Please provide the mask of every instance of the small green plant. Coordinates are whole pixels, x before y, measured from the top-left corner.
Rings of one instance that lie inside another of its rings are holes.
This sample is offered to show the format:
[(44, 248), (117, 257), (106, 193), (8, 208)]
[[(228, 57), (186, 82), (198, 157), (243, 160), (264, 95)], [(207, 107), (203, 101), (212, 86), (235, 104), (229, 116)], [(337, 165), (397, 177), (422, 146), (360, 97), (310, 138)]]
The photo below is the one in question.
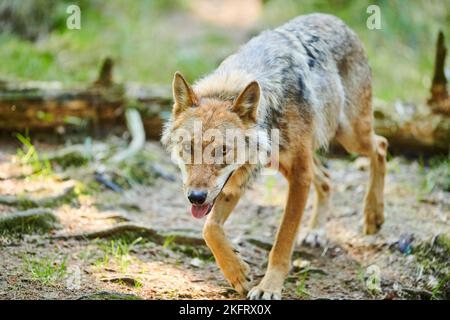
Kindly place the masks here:
[(265, 185), (267, 191), (267, 195), (269, 199), (271, 199), (273, 194), (274, 189), (276, 185), (276, 179), (273, 177), (275, 176), (268, 176), (266, 180)]
[(22, 147), (17, 150), (17, 155), (22, 165), (29, 165), (32, 167), (34, 175), (50, 175), (53, 173), (50, 161), (42, 158), (37, 151), (35, 147), (31, 142), (31, 140), (27, 133), (23, 135), (19, 133), (16, 136), (18, 140), (22, 143)]
[(359, 158), (360, 155), (359, 154), (354, 152), (350, 152), (348, 156), (349, 161), (354, 161), (358, 158)]
[(446, 291), (448, 296), (448, 289), (450, 282), (450, 273), (449, 271), (446, 275), (441, 278), (437, 285), (433, 288), (432, 293), (430, 300), (434, 300), (445, 299), (445, 293)]
[(109, 242), (103, 243), (100, 244), (100, 248), (104, 253), (102, 257), (98, 261), (97, 259), (96, 265), (100, 267), (108, 264), (112, 261), (118, 265), (121, 271), (121, 272), (125, 272), (128, 268), (131, 262), (130, 252), (135, 245), (142, 240), (141, 236), (131, 242), (128, 241), (128, 239), (124, 238), (110, 240)]
[(163, 248), (167, 248), (170, 247), (174, 240), (175, 240), (176, 236), (174, 235), (170, 235), (166, 237), (163, 245)]
[(76, 181), (75, 187), (74, 191), (77, 196), (84, 195), (94, 195), (100, 191), (100, 185), (98, 182), (94, 181), (90, 181), (85, 183), (80, 181)]
[(420, 171), (424, 176), (422, 184), (422, 189), (425, 194), (429, 194), (436, 189), (440, 189), (446, 191), (450, 191), (450, 157), (448, 156), (446, 157), (439, 157), (431, 158), (428, 162), (428, 166), (425, 165), (423, 160), (419, 161)]
[(359, 281), (362, 286), (365, 286), (365, 269), (361, 266), (359, 266), (358, 269), (357, 277), (356, 277), (358, 281)]
[(306, 283), (308, 276), (308, 271), (306, 271), (300, 274), (297, 282), (296, 293), (298, 297), (302, 298), (306, 298), (306, 297), (311, 295), (307, 289), (306, 288)]
[(62, 260), (60, 261), (54, 257), (32, 258), (27, 256), (23, 259), (25, 260), (26, 269), (31, 275), (33, 279), (41, 282), (44, 284), (53, 284), (58, 281), (62, 279), (66, 275), (67, 271), (67, 256), (64, 256)]

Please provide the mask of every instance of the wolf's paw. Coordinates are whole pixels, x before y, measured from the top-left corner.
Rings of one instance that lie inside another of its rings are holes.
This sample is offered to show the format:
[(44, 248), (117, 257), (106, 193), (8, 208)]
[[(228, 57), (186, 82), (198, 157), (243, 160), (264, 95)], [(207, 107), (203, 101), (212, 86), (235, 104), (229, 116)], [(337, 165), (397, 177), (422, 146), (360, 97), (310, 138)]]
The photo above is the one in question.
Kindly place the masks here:
[(234, 268), (230, 268), (227, 272), (228, 276), (227, 278), (230, 283), (237, 292), (244, 295), (248, 292), (251, 287), (252, 277), (251, 279), (250, 268), (246, 262), (240, 261)]
[(365, 211), (365, 217), (363, 223), (363, 233), (366, 235), (372, 235), (377, 233), (381, 228), (384, 222), (384, 216), (383, 211), (373, 212), (369, 212)]
[(327, 240), (325, 229), (321, 228), (316, 228), (318, 229), (304, 229), (306, 230), (300, 232), (299, 236), (297, 241), (299, 245), (303, 245), (313, 247), (325, 247), (328, 242), (328, 238)]
[(281, 300), (281, 289), (274, 289), (264, 288), (261, 284), (251, 289), (247, 296), (249, 300)]
[(270, 270), (266, 274), (258, 285), (251, 289), (247, 296), (250, 300), (281, 300), (281, 293), (285, 277), (285, 274), (279, 271), (275, 270)]
[(363, 226), (363, 234), (366, 235), (373, 235), (377, 233), (381, 228), (381, 224), (373, 223), (364, 223)]

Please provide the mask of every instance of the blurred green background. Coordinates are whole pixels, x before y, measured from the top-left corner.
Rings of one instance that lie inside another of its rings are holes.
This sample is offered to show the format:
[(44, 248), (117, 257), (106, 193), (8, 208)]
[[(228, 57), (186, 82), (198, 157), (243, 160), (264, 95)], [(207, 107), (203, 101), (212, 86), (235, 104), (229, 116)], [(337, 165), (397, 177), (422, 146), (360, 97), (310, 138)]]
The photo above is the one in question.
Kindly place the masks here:
[[(68, 82), (93, 81), (102, 58), (109, 55), (116, 61), (116, 80), (164, 84), (169, 84), (175, 71), (180, 69), (191, 81), (213, 70), (223, 58), (232, 53), (253, 35), (264, 29), (276, 26), (298, 15), (314, 12), (326, 12), (340, 17), (358, 33), (366, 47), (374, 77), (374, 91), (377, 98), (390, 101), (397, 99), (409, 101), (421, 101), (426, 96), (431, 81), (437, 32), (441, 28), (450, 40), (450, 0), (420, 1), (389, 0), (369, 1), (318, 0), (314, 1), (272, 0), (221, 1), (193, 0), (107, 0), (54, 1), (50, 0), (2, 0), (0, 4), (0, 79), (58, 80)], [(66, 28), (67, 8), (71, 4), (78, 4), (81, 9), (81, 30), (70, 30)], [(381, 9), (381, 30), (369, 30), (365, 25), (369, 15), (366, 11), (369, 4), (377, 4)]]

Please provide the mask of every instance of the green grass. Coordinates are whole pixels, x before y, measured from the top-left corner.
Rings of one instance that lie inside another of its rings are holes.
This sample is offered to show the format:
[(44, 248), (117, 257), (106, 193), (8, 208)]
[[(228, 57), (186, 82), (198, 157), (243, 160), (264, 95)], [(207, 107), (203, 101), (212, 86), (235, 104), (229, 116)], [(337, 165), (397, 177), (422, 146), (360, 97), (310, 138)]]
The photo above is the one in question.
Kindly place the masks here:
[(267, 191), (267, 196), (268, 200), (272, 199), (273, 193), (276, 186), (276, 182), (277, 182), (276, 178), (273, 176), (268, 176), (266, 179), (265, 183), (266, 193)]
[[(46, 80), (59, 80), (67, 82), (92, 81), (96, 76), (100, 61), (110, 55), (116, 63), (115, 79), (150, 83), (169, 84), (175, 70), (181, 70), (190, 81), (213, 70), (223, 58), (236, 50), (241, 43), (229, 30), (203, 22), (191, 12), (190, 7), (195, 3), (184, 0), (171, 1), (157, 0), (128, 1), (124, 0), (108, 1), (94, 0), (90, 1), (78, 0), (81, 10), (81, 30), (68, 30), (65, 26), (66, 8), (69, 1), (64, 1), (52, 6), (52, 14), (49, 19), (56, 28), (47, 36), (36, 42), (31, 42), (12, 34), (0, 34), (0, 73), (4, 78)], [(267, 0), (258, 22), (253, 32), (278, 25), (297, 15), (315, 12), (331, 13), (342, 18), (355, 30), (364, 42), (373, 71), (375, 97), (391, 101), (397, 99), (413, 101), (424, 101), (430, 84), (434, 57), (434, 45), (438, 29), (443, 29), (450, 40), (450, 13), (443, 1), (393, 1), (381, 0), (343, 1), (319, 0), (313, 1)], [(366, 26), (368, 4), (377, 4), (381, 7), (382, 30), (369, 30)], [(182, 15), (191, 20), (182, 20)]]
[(176, 236), (174, 235), (170, 235), (166, 237), (164, 242), (163, 244), (163, 248), (167, 248), (171, 246), (173, 242), (176, 238)]
[(22, 144), (21, 148), (17, 149), (17, 156), (19, 160), (22, 165), (31, 165), (33, 173), (32, 175), (39, 176), (47, 176), (52, 175), (53, 171), (50, 162), (42, 157), (38, 152), (36, 148), (32, 143), (30, 138), (28, 134), (23, 135), (17, 132), (16, 137)]
[[(182, 1), (128, 1), (124, 0), (108, 1), (93, 0), (81, 4), (81, 30), (67, 30), (63, 27), (52, 32), (48, 37), (37, 44), (21, 39), (14, 35), (4, 34), (0, 36), (0, 60), (12, 62), (0, 65), (0, 74), (6, 77), (27, 79), (50, 80), (59, 80), (69, 82), (92, 81), (96, 76), (100, 62), (105, 56), (111, 56), (115, 61), (117, 66), (116, 79), (168, 84), (176, 70), (182, 70), (188, 78), (193, 78), (212, 69), (216, 65), (222, 50), (227, 44), (230, 37), (223, 31), (208, 30), (198, 38), (189, 36), (182, 23), (175, 30), (169, 17), (173, 10), (182, 11), (186, 9)], [(186, 37), (189, 42), (185, 46), (181, 43)], [(58, 10), (65, 10), (65, 6), (60, 6)]]
[(430, 193), (435, 190), (450, 191), (450, 156), (438, 156), (428, 160), (426, 164), (423, 159), (419, 159), (420, 171), (423, 177), (422, 184), (422, 193), (426, 195)]
[(297, 296), (304, 299), (310, 296), (311, 295), (307, 289), (306, 288), (306, 282), (308, 278), (308, 272), (304, 272), (300, 274), (297, 282), (296, 291), (295, 291)]
[[(338, 1), (319, 0), (313, 1), (277, 0), (270, 0), (265, 11), (265, 20), (272, 25), (276, 25), (300, 14), (318, 12), (334, 14), (343, 19), (349, 26), (355, 30), (362, 40), (367, 51), (373, 72), (374, 86), (374, 94), (379, 98), (389, 101), (399, 99), (410, 101), (425, 100), (431, 82), (434, 60), (436, 39), (438, 30), (442, 29), (447, 36), (447, 42), (450, 37), (450, 11), (445, 9), (450, 6), (449, 1), (404, 1), (398, 0), (390, 1), (386, 0)], [(366, 20), (369, 15), (366, 11), (369, 4), (377, 4), (381, 10), (381, 30), (369, 30), (366, 26)]]
[(96, 266), (103, 267), (109, 265), (111, 262), (114, 263), (119, 267), (121, 272), (125, 272), (131, 264), (131, 260), (130, 252), (136, 244), (142, 241), (142, 238), (138, 238), (132, 241), (127, 238), (120, 238), (118, 239), (114, 239), (107, 242), (100, 242), (100, 248), (103, 253), (102, 257), (95, 262)]
[[(432, 294), (431, 299), (441, 299), (448, 300), (450, 297), (450, 266), (448, 262), (448, 258), (450, 254), (450, 236), (443, 234), (439, 234), (433, 241), (427, 242), (423, 242), (414, 247), (413, 250), (416, 260), (423, 269), (423, 279), (427, 279), (427, 275), (432, 275), (437, 281), (436, 285), (430, 288)], [(425, 282), (428, 280), (420, 280), (423, 282), (419, 285), (426, 286), (431, 286)]]
[(61, 259), (58, 260), (56, 257), (47, 257), (37, 258), (33, 257), (25, 256), (24, 260), (26, 269), (31, 275), (32, 279), (42, 282), (44, 284), (53, 284), (61, 280), (66, 276), (67, 272), (67, 256), (65, 256)]

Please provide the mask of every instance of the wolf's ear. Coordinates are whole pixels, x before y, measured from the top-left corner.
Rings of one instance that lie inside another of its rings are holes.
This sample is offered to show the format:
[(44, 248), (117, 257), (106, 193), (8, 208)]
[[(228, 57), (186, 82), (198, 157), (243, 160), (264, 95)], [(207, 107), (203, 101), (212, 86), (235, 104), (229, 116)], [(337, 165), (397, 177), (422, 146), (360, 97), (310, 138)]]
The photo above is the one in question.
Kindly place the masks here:
[(177, 71), (174, 76), (172, 86), (173, 92), (173, 96), (175, 103), (174, 107), (173, 112), (175, 116), (179, 115), (182, 112), (191, 107), (197, 103), (197, 99), (191, 87), (187, 82), (183, 76)]
[(239, 95), (236, 99), (232, 107), (232, 111), (237, 113), (243, 120), (249, 120), (255, 122), (256, 120), (257, 108), (259, 103), (260, 97), (260, 87), (257, 81), (254, 81), (249, 84), (246, 87)]

